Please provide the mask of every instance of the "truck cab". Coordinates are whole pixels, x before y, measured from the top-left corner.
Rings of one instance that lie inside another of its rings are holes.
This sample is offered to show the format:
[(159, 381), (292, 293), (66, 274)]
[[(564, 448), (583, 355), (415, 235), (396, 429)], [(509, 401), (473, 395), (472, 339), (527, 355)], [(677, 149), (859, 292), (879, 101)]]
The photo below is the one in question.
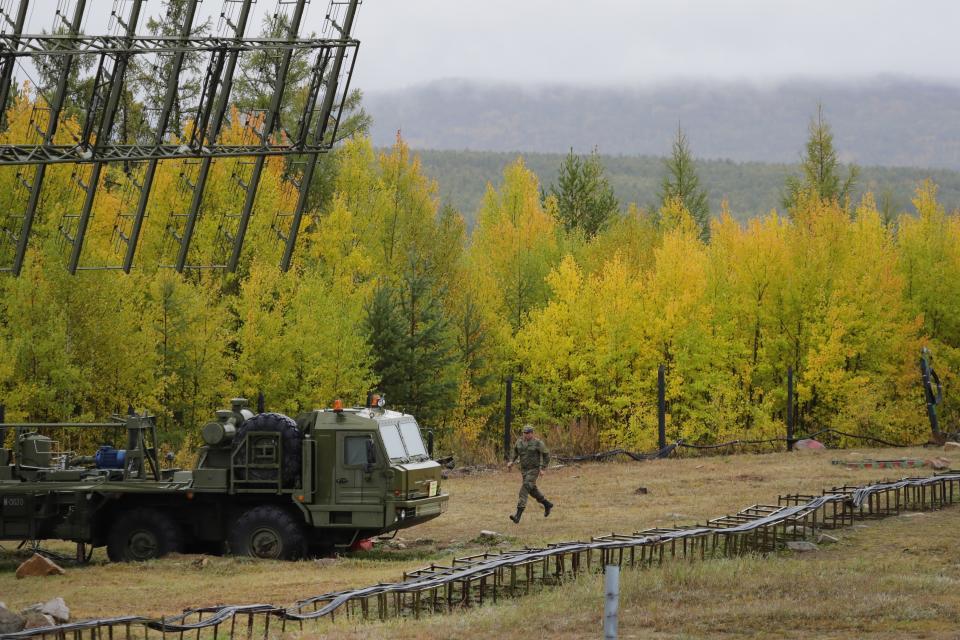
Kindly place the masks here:
[(440, 491), (441, 466), (431, 460), (422, 439), (419, 426), (413, 416), (390, 410), (371, 408), (317, 410), (298, 416), (297, 423), (304, 434), (304, 456), (317, 459), (313, 467), (314, 499), (301, 502), (315, 526), (357, 531), (354, 537), (361, 538), (409, 527), (437, 517), (445, 510), (448, 496)]

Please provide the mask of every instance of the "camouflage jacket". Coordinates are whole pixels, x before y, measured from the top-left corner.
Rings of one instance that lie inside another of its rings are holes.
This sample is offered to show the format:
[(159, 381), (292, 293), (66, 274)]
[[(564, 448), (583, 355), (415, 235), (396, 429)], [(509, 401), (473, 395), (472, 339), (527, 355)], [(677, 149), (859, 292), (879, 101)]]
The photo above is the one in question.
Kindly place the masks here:
[(550, 459), (550, 455), (546, 446), (540, 439), (532, 438), (529, 442), (525, 441), (521, 438), (515, 443), (513, 453), (513, 462), (519, 461), (522, 470), (526, 470), (539, 468), (541, 469), (546, 468)]

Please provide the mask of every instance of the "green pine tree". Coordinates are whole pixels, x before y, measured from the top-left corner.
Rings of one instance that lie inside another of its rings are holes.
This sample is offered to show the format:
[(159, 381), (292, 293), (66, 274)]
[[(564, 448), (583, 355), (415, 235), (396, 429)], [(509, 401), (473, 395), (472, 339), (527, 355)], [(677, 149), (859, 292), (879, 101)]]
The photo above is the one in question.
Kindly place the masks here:
[[(284, 55), (281, 50), (263, 49), (250, 54), (241, 66), (240, 71), (235, 78), (232, 98), (241, 111), (268, 110), (273, 99), (276, 80), (280, 73)], [(295, 50), (291, 56), (286, 77), (287, 88), (284, 92), (281, 109), (283, 121), (294, 125), (306, 99), (306, 86), (309, 81), (312, 70), (309, 50)], [(290, 16), (283, 13), (271, 13), (263, 18), (260, 37), (267, 39), (285, 40), (290, 37)]]
[(394, 289), (389, 284), (381, 283), (376, 288), (366, 309), (364, 328), (373, 356), (372, 368), (376, 379), (376, 388), (385, 394), (390, 401), (400, 400), (397, 394), (401, 391), (401, 380), (404, 374), (402, 356), (404, 337), (404, 330), (397, 303)]
[(604, 173), (604, 169), (596, 149), (586, 158), (575, 155), (572, 149), (561, 164), (557, 186), (550, 186), (550, 194), (557, 198), (558, 206), (558, 219), (567, 231), (580, 230), (587, 238), (592, 237), (604, 229), (619, 210), (619, 205), (612, 188)]
[(382, 285), (376, 290), (367, 312), (366, 328), (374, 355), (374, 375), (379, 379), (378, 389), (385, 394), (389, 402), (416, 416), (423, 424), (436, 425), (451, 408), (457, 396), (459, 378), (455, 341), (450, 321), (444, 313), (441, 302), (444, 296), (443, 287), (438, 287), (426, 260), (417, 260), (411, 256), (398, 284), (393, 287)]
[(846, 179), (841, 179), (840, 166), (833, 143), (833, 133), (828, 123), (824, 120), (822, 105), (818, 105), (816, 120), (811, 120), (809, 127), (809, 137), (806, 144), (806, 152), (801, 165), (803, 176), (790, 176), (786, 183), (786, 192), (782, 200), (783, 206), (789, 211), (793, 211), (798, 203), (802, 194), (813, 194), (823, 200), (834, 200), (846, 207), (860, 170), (856, 165), (850, 165)]
[(710, 237), (710, 213), (706, 190), (700, 187), (700, 179), (697, 173), (695, 163), (685, 133), (678, 127), (677, 136), (674, 141), (671, 156), (663, 161), (666, 174), (662, 177), (658, 209), (662, 209), (672, 200), (679, 199), (696, 222), (700, 230), (700, 238), (707, 243)]
[[(178, 92), (171, 111), (169, 130), (180, 134), (189, 119), (189, 105), (196, 101), (201, 91), (201, 74), (204, 62), (202, 53), (192, 52), (185, 55), (178, 81)], [(135, 79), (136, 92), (147, 97), (147, 103), (155, 103), (150, 106), (159, 106), (165, 94), (173, 61), (172, 57), (154, 59), (147, 56), (133, 56), (131, 63), (131, 79)], [(166, 37), (179, 36), (187, 8), (187, 0), (163, 0), (164, 14), (162, 18), (151, 16), (146, 23), (146, 32), (153, 36)], [(197, 17), (191, 27), (191, 38), (210, 35), (212, 21), (209, 17), (204, 20)]]
[(480, 393), (478, 400), (478, 404), (491, 404), (494, 399), (493, 394), (489, 393), (493, 376), (490, 370), (486, 353), (489, 348), (490, 339), (487, 331), (483, 324), (483, 320), (478, 303), (473, 297), (467, 297), (461, 311), (462, 315), (457, 319), (456, 336), (460, 360), (464, 370), (465, 377), (472, 387)]

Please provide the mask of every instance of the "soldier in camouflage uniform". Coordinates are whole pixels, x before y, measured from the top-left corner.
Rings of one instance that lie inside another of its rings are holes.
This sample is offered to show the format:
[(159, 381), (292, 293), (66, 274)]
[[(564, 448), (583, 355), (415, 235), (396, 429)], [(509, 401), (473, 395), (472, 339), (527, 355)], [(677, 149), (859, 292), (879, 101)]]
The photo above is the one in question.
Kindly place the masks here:
[(523, 479), (523, 483), (520, 489), (516, 513), (508, 517), (515, 523), (519, 523), (527, 502), (528, 494), (533, 496), (544, 508), (544, 517), (549, 516), (554, 505), (541, 493), (536, 484), (550, 460), (549, 451), (541, 440), (534, 437), (534, 428), (528, 424), (524, 426), (522, 439), (516, 442), (514, 446), (513, 458), (508, 464), (508, 469), (512, 468), (513, 464), (519, 461)]

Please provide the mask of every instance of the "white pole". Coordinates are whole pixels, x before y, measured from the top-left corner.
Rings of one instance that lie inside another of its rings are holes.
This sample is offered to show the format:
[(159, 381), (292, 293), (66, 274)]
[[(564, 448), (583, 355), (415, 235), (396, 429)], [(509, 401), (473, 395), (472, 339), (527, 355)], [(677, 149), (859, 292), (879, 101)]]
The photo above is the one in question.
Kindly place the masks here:
[(605, 602), (604, 625), (604, 640), (616, 640), (618, 633), (619, 578), (620, 574), (620, 569), (619, 565), (606, 565), (605, 570)]

